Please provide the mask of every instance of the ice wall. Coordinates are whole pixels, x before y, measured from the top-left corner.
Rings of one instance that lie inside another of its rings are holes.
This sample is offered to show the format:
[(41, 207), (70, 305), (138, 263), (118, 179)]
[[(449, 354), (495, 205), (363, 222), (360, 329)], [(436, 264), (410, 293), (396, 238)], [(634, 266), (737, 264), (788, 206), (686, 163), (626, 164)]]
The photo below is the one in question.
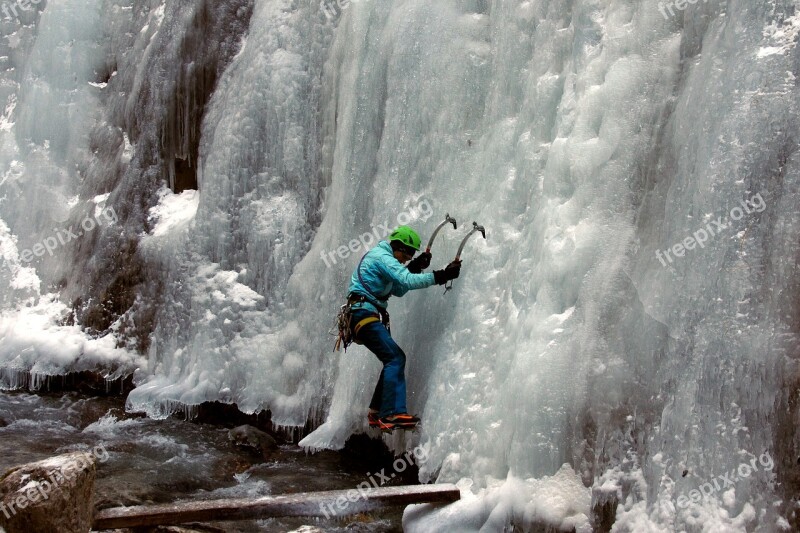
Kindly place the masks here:
[[(68, 371), (82, 359), (117, 369), (139, 367), (128, 407), (160, 418), (214, 399), (234, 403), (247, 412), (269, 408), (276, 424), (291, 427), (324, 422), (301, 443), (312, 449), (341, 447), (352, 433), (366, 430), (365, 412), (380, 365), (363, 347), (335, 355), (327, 331), (369, 234), (384, 237), (388, 228), (407, 221), (427, 236), (448, 211), (466, 228), (474, 219), (488, 228), (488, 239), (470, 241), (454, 291), (421, 290), (391, 302), (393, 334), (408, 355), (409, 408), (423, 417), (421, 478), (472, 486), (467, 513), (409, 510), (405, 527), (422, 531), (463, 518), (463, 530), (543, 523), (587, 530), (592, 508), (622, 531), (776, 530), (788, 526), (797, 486), (797, 302), (796, 36), (795, 3), (787, 1), (674, 4), (627, 1), (352, 1), (341, 9), (328, 2), (278, 0), (224, 3), (52, 1), (26, 25), (6, 26), (16, 47), (1, 85), (9, 102), (0, 124), (3, 171), (0, 240), (4, 261), (2, 366), (20, 373), (42, 364), (51, 372)], [(69, 358), (11, 327), (44, 302), (60, 306), (31, 330), (50, 340), (57, 325), (87, 341), (117, 339), (115, 349), (78, 350)], [(93, 233), (27, 265), (20, 252), (50, 235), (53, 215), (68, 226), (110, 207), (116, 210)], [(446, 229), (434, 247), (434, 268), (448, 263), (463, 232)]]
[[(160, 314), (151, 353), (149, 373), (154, 375), (129, 398), (129, 408), (143, 410), (154, 416), (167, 415), (178, 405), (193, 405), (217, 399), (237, 403), (242, 410), (272, 409), (274, 423), (290, 426), (303, 426), (318, 396), (313, 393), (325, 387), (325, 375), (318, 371), (323, 355), (318, 345), (312, 350), (304, 329), (320, 331), (313, 296), (305, 295), (287, 299), (287, 284), (299, 260), (306, 254), (316, 228), (320, 226), (320, 209), (325, 178), (321, 165), (322, 151), (320, 120), (322, 53), (329, 29), (294, 2), (263, 2), (256, 4), (248, 36), (215, 91), (204, 122), (199, 164), (200, 202), (195, 220), (177, 243), (173, 234), (146, 238), (144, 253), (159, 259), (168, 250), (171, 265), (166, 284), (166, 304)], [(314, 288), (308, 277), (297, 274), (304, 290)]]
[(5, 111), (0, 121), (0, 232), (3, 259), (0, 319), (0, 359), (1, 363), (0, 384), (5, 387), (40, 386), (48, 376), (73, 371), (94, 370), (111, 378), (129, 373), (145, 361), (137, 354), (121, 347), (113, 336), (88, 336), (75, 325), (69, 305), (58, 295), (66, 276), (75, 275), (75, 264), (69, 260), (69, 249), (95, 241), (112, 226), (113, 210), (106, 209), (107, 196), (80, 189), (91, 163), (91, 149), (88, 139), (94, 123), (103, 114), (100, 91), (105, 74), (104, 61), (108, 46), (98, 1), (54, 1), (41, 5), (4, 5), (5, 19), (0, 23), (2, 75), (0, 98)]

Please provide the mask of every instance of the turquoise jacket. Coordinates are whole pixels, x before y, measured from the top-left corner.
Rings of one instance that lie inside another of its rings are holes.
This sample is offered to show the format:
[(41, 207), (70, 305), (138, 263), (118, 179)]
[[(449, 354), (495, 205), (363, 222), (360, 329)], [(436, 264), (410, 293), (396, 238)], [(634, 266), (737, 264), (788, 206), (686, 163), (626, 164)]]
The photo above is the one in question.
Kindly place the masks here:
[[(381, 241), (378, 245), (365, 254), (359, 268), (352, 274), (349, 289), (350, 294), (366, 296), (367, 302), (353, 304), (352, 308), (369, 310), (373, 312), (385, 311), (389, 296), (402, 296), (410, 290), (426, 288), (435, 284), (434, 275), (430, 273), (413, 274), (394, 257), (392, 249), (388, 241)], [(359, 280), (359, 270), (361, 275)]]

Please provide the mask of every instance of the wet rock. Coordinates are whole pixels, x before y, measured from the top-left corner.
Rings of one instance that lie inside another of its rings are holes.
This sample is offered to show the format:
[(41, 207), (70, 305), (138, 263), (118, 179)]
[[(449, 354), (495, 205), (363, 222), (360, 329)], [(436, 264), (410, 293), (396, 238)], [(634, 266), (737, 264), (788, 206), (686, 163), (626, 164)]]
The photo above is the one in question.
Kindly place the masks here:
[(81, 430), (98, 421), (104, 417), (113, 417), (120, 421), (137, 418), (141, 417), (138, 415), (132, 415), (124, 412), (124, 409), (118, 408), (118, 402), (116, 398), (99, 397), (97, 398), (79, 398), (72, 403), (67, 409), (68, 414), (66, 420), (67, 423)]
[(92, 454), (75, 452), (20, 466), (8, 471), (0, 480), (0, 527), (8, 533), (49, 533), (56, 531), (63, 533), (88, 533), (92, 523), (92, 503), (94, 482), (96, 473), (95, 459)]
[(182, 526), (159, 526), (152, 530), (152, 533), (226, 533), (226, 530), (209, 525), (204, 524), (195, 526), (189, 524)]
[(243, 425), (232, 429), (228, 432), (228, 437), (235, 445), (254, 449), (260, 453), (267, 460), (278, 447), (276, 440), (268, 434), (249, 425)]

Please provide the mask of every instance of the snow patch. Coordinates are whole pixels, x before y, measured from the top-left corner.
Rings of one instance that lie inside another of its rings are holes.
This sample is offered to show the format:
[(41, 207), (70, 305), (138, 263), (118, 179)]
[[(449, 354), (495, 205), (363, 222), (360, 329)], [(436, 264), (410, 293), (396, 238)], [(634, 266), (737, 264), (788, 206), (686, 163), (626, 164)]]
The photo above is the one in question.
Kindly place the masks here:
[(468, 532), (489, 531), (503, 531), (508, 524), (514, 524), (518, 529), (526, 531), (545, 525), (555, 529), (567, 531), (574, 529), (577, 533), (588, 533), (592, 531), (590, 521), (591, 494), (569, 464), (565, 464), (552, 476), (546, 476), (540, 479), (520, 479), (511, 474), (504, 480), (489, 480), (486, 487), (473, 494), (470, 489), (470, 480), (463, 479), (457, 484), (461, 490), (461, 500), (445, 507), (440, 507), (427, 504), (413, 505), (406, 508), (403, 519), (403, 528), (405, 532), (452, 531)]
[(29, 373), (35, 376), (52, 376), (81, 371), (97, 371), (111, 380), (131, 373), (145, 362), (141, 356), (126, 349), (117, 347), (117, 340), (113, 334), (92, 338), (76, 326), (63, 325), (70, 312), (69, 308), (57, 299), (57, 295), (44, 295), (35, 303), (17, 310), (0, 312), (0, 369), (5, 370), (0, 377), (0, 388), (11, 389), (24, 385), (18, 382), (19, 373)]
[(199, 192), (195, 190), (186, 190), (179, 194), (175, 194), (169, 188), (162, 188), (159, 192), (159, 203), (150, 209), (148, 219), (152, 227), (148, 236), (159, 237), (182, 230), (195, 218), (199, 204)]
[(796, 15), (786, 19), (783, 26), (779, 27), (777, 23), (773, 23), (764, 30), (764, 37), (777, 43), (772, 46), (764, 46), (759, 49), (756, 57), (761, 58), (776, 55), (783, 55), (790, 51), (796, 46), (798, 35), (800, 35), (800, 15)]

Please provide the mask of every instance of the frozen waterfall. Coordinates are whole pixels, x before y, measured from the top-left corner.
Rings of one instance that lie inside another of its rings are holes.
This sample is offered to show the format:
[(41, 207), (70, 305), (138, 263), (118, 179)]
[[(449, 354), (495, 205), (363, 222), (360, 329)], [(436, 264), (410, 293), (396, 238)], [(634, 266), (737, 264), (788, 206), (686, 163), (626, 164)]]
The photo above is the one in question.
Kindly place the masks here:
[[(237, 404), (243, 412), (270, 410), (274, 424), (287, 428), (319, 426), (300, 443), (310, 449), (341, 448), (352, 434), (366, 431), (366, 409), (381, 365), (361, 346), (336, 354), (328, 331), (359, 257), (398, 223), (410, 223), (426, 238), (448, 212), (460, 221), (459, 231), (445, 228), (433, 248), (433, 268), (446, 265), (473, 219), (487, 228), (487, 239), (470, 240), (454, 290), (429, 289), (391, 300), (392, 333), (408, 356), (409, 408), (424, 420), (419, 444), (430, 451), (420, 467), (421, 482), (458, 482), (465, 498), (443, 510), (409, 507), (403, 523), (407, 531), (491, 531), (544, 524), (582, 532), (613, 525), (615, 531), (782, 531), (800, 527), (798, 489), (800, 236), (797, 81), (798, 0), (651, 0), (195, 0), (53, 0), (9, 3), (17, 9), (0, 21), (0, 280), (0, 387), (36, 386), (48, 376), (92, 369), (110, 377), (135, 372), (128, 408), (159, 419), (211, 400)], [(398, 452), (411, 444), (398, 438), (386, 442)]]

